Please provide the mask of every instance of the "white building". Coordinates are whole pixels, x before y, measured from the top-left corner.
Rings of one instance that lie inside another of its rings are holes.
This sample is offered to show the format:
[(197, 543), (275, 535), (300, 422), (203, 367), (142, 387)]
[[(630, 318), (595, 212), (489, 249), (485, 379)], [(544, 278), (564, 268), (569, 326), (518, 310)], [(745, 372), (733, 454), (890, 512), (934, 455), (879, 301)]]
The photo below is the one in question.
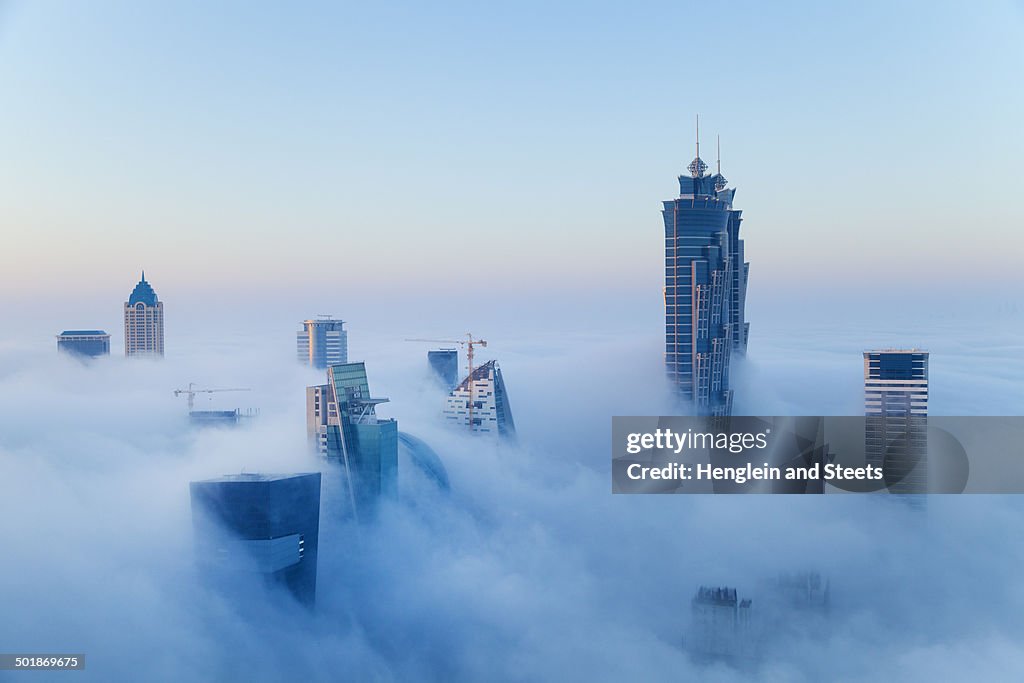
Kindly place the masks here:
[(507, 437), (515, 436), (515, 427), (504, 382), (497, 362), (492, 360), (474, 369), (472, 375), (463, 380), (447, 397), (444, 412), (446, 422), (475, 432), (492, 434)]
[(307, 386), (306, 390), (307, 426), (307, 437), (311, 448), (322, 457), (328, 457), (328, 433), (329, 425), (339, 425), (338, 419), (337, 404), (331, 400), (330, 386), (326, 385)]
[(159, 301), (152, 287), (145, 279), (143, 271), (141, 280), (135, 287), (129, 299), (124, 305), (125, 341), (125, 356), (148, 354), (164, 356), (164, 326), (163, 303)]

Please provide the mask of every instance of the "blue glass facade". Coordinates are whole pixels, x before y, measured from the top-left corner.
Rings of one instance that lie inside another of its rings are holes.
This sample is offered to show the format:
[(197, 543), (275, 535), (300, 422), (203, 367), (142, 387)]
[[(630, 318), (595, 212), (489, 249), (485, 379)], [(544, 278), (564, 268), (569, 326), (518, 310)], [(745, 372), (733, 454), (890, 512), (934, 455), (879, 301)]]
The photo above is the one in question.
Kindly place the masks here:
[(326, 458), (339, 462), (345, 469), (347, 480), (346, 484), (356, 516), (371, 511), (381, 496), (397, 496), (398, 464), (398, 430), (396, 420), (377, 418), (375, 407), (388, 399), (371, 398), (364, 362), (331, 365), (328, 369), (328, 400), (335, 408), (329, 410), (326, 431)]
[(451, 391), (458, 383), (459, 366), (458, 351), (455, 349), (428, 350), (428, 364), (435, 375), (443, 385), (447, 391)]
[(495, 411), (497, 418), (498, 433), (502, 436), (508, 438), (515, 436), (515, 425), (511, 410), (507, 392), (501, 371), (496, 362), (491, 361), (494, 363), (494, 393)]
[(729, 385), (730, 363), (733, 351), (745, 354), (750, 326), (744, 319), (746, 290), (749, 266), (744, 260), (743, 243), (739, 236), (741, 212), (732, 208), (735, 189), (726, 189), (726, 180), (720, 173), (705, 175), (706, 164), (698, 157), (690, 165), (691, 175), (679, 176), (680, 194), (678, 198), (663, 202), (665, 253), (666, 368), (671, 382), (697, 415), (730, 415), (732, 407), (732, 392)]
[(59, 351), (87, 357), (96, 357), (110, 354), (110, 335), (101, 330), (67, 330), (57, 336), (57, 346)]
[[(228, 475), (221, 478), (189, 483), (198, 562), (204, 573), (230, 594), (239, 577), (255, 572), (263, 575), (269, 583), (283, 584), (302, 604), (313, 606), (316, 591), (321, 479), (321, 473), (283, 475), (255, 474)], [(253, 596), (239, 595), (244, 602)]]
[(417, 468), (422, 472), (442, 490), (450, 491), (450, 484), (447, 471), (440, 457), (424, 440), (404, 432), (398, 432), (400, 451)]

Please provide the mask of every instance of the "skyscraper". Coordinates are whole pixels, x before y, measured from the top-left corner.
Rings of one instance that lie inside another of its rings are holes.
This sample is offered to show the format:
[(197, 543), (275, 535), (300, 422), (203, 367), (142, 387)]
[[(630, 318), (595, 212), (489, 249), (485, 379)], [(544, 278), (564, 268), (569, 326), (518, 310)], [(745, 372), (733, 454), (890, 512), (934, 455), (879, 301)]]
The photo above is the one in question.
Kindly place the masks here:
[(678, 199), (662, 202), (665, 234), (665, 258), (666, 364), (669, 377), (681, 396), (692, 404), (693, 411), (699, 415), (730, 415), (732, 407), (732, 391), (729, 384), (731, 352), (746, 353), (750, 325), (744, 320), (749, 264), (744, 261), (743, 241), (739, 237), (741, 211), (733, 209), (734, 189), (728, 189), (719, 161), (715, 175), (706, 175), (707, 165), (700, 157), (698, 131), (697, 155), (688, 167), (689, 175), (679, 175), (680, 193)]
[(302, 603), (310, 606), (315, 602), (321, 480), (321, 473), (300, 474), (239, 474), (190, 483), (191, 502), (198, 564), (208, 574), (229, 591), (238, 577), (255, 572), (263, 575), (269, 583), (281, 583)]
[(57, 338), (57, 347), (59, 351), (87, 357), (96, 357), (110, 354), (110, 335), (101, 330), (68, 330), (62, 332)]
[(163, 303), (159, 301), (155, 292), (145, 278), (143, 270), (141, 281), (134, 288), (129, 299), (124, 305), (125, 337), (125, 356), (145, 354), (164, 355), (164, 324)]
[(492, 360), (473, 369), (473, 373), (449, 393), (443, 413), (448, 423), (457, 425), (475, 432), (486, 433), (504, 437), (511, 437), (515, 435), (515, 426), (506, 389), (500, 369), (496, 361)]
[(435, 376), (448, 391), (453, 390), (458, 382), (459, 367), (458, 354), (457, 349), (428, 350), (428, 363)]
[(684, 640), (689, 651), (699, 660), (723, 660), (738, 665), (754, 657), (757, 649), (756, 628), (752, 618), (752, 600), (738, 598), (737, 589), (727, 587), (717, 588), (701, 586), (691, 602), (691, 622), (690, 637)]
[(397, 491), (398, 463), (398, 429), (396, 420), (379, 418), (375, 411), (376, 406), (389, 400), (385, 398), (371, 398), (365, 365), (361, 362), (330, 365), (328, 369), (328, 384), (307, 387), (307, 433), (311, 446), (327, 459), (342, 466), (346, 477), (345, 486), (354, 512), (358, 517), (365, 510), (370, 511), (379, 497), (395, 495)]
[(807, 610), (825, 612), (829, 608), (831, 591), (829, 579), (817, 571), (803, 571), (794, 573), (783, 573), (778, 576), (774, 583), (776, 597), (781, 602), (801, 611)]
[(331, 318), (327, 316), (322, 316), (315, 319), (306, 320), (302, 323), (303, 329), (297, 333), (297, 357), (299, 362), (310, 365), (319, 369), (326, 369), (329, 365), (347, 363), (347, 332), (344, 328), (344, 321)]
[(864, 351), (865, 430), (865, 451), (866, 463), (882, 468), (885, 483), (891, 494), (926, 493), (928, 488), (927, 445), (928, 379), (929, 353), (918, 349), (886, 349)]

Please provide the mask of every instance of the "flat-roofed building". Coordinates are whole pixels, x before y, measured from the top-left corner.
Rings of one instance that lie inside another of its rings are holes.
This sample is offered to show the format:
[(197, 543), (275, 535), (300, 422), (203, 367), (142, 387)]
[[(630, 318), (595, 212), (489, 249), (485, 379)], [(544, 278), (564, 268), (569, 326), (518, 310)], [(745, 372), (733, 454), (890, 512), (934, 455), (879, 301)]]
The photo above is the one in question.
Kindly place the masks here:
[(320, 369), (325, 369), (329, 366), (335, 364), (346, 363), (348, 353), (347, 332), (344, 328), (344, 321), (325, 316), (314, 319), (305, 320), (302, 324), (303, 329), (297, 333), (297, 358), (299, 362)]
[(57, 336), (57, 347), (59, 351), (86, 357), (96, 357), (110, 354), (110, 335), (103, 330), (65, 330)]
[(321, 473), (295, 474), (236, 474), (190, 483), (191, 500), (197, 560), (204, 572), (229, 590), (238, 576), (255, 573), (263, 575), (268, 583), (284, 585), (300, 603), (311, 605), (315, 602), (321, 480)]
[(890, 493), (899, 494), (926, 493), (928, 488), (927, 443), (927, 424), (929, 385), (928, 375), (929, 353), (918, 349), (881, 349), (864, 351), (865, 441), (865, 462), (882, 468), (885, 482)]
[(440, 349), (428, 351), (428, 363), (434, 375), (447, 391), (454, 389), (458, 382), (459, 366), (458, 352), (457, 349)]

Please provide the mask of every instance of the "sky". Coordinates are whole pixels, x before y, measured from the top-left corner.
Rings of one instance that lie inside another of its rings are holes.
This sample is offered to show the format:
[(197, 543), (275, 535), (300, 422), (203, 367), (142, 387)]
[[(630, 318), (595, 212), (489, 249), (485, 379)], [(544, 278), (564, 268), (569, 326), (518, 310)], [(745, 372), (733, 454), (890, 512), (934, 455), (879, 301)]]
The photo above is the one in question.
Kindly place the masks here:
[(677, 195), (676, 177), (694, 155), (694, 118), (702, 115), (703, 158), (713, 163), (715, 135), (721, 135), (723, 172), (736, 186), (752, 268), (752, 300), (765, 306), (822, 292), (854, 299), (895, 286), (921, 298), (996, 292), (1008, 302), (1021, 292), (1014, 268), (1023, 250), (1017, 161), (1024, 152), (1024, 95), (1014, 86), (1024, 65), (1024, 11), (1019, 3), (890, 2), (802, 3), (519, 3), (482, 7), (475, 3), (255, 3), (7, 2), (0, 9), (0, 154), (0, 215), (6, 241), (0, 256), (0, 304), (11, 310), (26, 290), (34, 300), (67, 297), (70, 282), (80, 310), (124, 299), (143, 267), (162, 296), (192, 305), (229, 298), (325, 303), (342, 292), (404, 305), (414, 292), (439, 297), (461, 292), (471, 306), (484, 302), (555, 296), (565, 308), (578, 299), (660, 300), (661, 201)]

